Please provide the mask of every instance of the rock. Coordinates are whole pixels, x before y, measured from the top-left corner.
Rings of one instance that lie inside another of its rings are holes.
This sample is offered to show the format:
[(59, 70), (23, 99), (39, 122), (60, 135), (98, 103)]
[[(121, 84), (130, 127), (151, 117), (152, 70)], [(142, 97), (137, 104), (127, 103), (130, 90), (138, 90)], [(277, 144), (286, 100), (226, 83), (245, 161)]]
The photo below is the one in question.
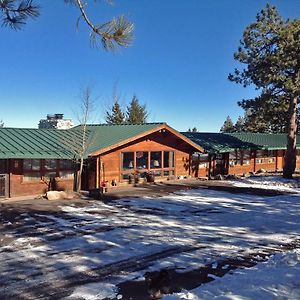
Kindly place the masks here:
[(46, 197), (47, 199), (52, 201), (53, 200), (60, 200), (67, 199), (67, 195), (66, 192), (62, 191), (49, 191), (46, 193)]
[(257, 172), (256, 170), (256, 174), (262, 174), (266, 173), (266, 170), (261, 168), (261, 170), (260, 168)]
[(240, 178), (236, 175), (234, 174), (230, 174), (226, 176), (226, 180), (236, 180)]
[(249, 178), (251, 175), (248, 173), (243, 173), (242, 177), (245, 178)]

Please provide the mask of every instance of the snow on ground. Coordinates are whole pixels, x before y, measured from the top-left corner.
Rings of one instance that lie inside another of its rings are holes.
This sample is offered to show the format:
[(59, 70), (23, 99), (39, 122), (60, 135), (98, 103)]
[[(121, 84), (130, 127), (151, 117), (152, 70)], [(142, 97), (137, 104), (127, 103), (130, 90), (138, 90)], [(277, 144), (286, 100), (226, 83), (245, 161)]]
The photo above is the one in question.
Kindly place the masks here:
[[(3, 278), (0, 282), (0, 298), (12, 298), (20, 293), (30, 299), (43, 295), (49, 299), (126, 299), (117, 288), (118, 284), (131, 280), (139, 282), (143, 281), (145, 272), (169, 268), (184, 273), (227, 258), (234, 258), (274, 249), (274, 256), (265, 262), (261, 262), (249, 269), (237, 269), (229, 272), (223, 277), (212, 276), (215, 280), (179, 294), (167, 295), (163, 299), (278, 299), (300, 299), (299, 286), (296, 279), (300, 276), (300, 258), (299, 249), (288, 252), (280, 246), (298, 241), (300, 229), (300, 194), (289, 194), (273, 197), (267, 197), (202, 189), (195, 189), (157, 198), (144, 198), (122, 199), (106, 203), (95, 201), (88, 202), (85, 207), (63, 206), (61, 214), (21, 214), (17, 225), (12, 226), (11, 222), (3, 222), (2, 238), (0, 240), (0, 268)], [(67, 288), (72, 281), (72, 289)]]
[(287, 179), (283, 178), (280, 176), (268, 176), (263, 175), (259, 176), (254, 176), (248, 177), (238, 180), (230, 181), (230, 182), (233, 186), (242, 187), (248, 187), (266, 189), (275, 189), (281, 191), (296, 193), (300, 193), (300, 181), (297, 179)]
[(234, 299), (238, 300), (253, 299), (283, 299), (296, 300), (300, 299), (300, 285), (299, 281), (300, 269), (300, 250), (296, 249), (285, 253), (275, 254), (268, 262), (259, 263), (254, 267), (247, 269), (240, 269), (216, 280), (190, 291), (185, 291), (176, 294), (163, 296), (163, 300), (189, 299), (194, 300), (203, 299), (207, 300), (214, 299)]

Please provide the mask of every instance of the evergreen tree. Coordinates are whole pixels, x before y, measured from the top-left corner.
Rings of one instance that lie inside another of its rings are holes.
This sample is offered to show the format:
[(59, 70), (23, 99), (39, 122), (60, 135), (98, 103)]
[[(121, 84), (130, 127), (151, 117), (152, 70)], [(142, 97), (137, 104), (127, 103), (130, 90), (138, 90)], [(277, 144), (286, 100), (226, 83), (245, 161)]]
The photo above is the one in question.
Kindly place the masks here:
[(195, 127), (193, 127), (192, 130), (192, 132), (198, 132), (197, 128)]
[(106, 114), (106, 123), (109, 124), (115, 124), (113, 125), (120, 124), (124, 124), (125, 122), (125, 114), (124, 114), (118, 101), (117, 99), (111, 108), (111, 112), (107, 111)]
[(234, 126), (234, 131), (237, 132), (243, 132), (244, 130), (244, 118), (240, 116), (239, 116)]
[[(234, 58), (246, 66), (241, 70), (236, 69), (234, 73), (229, 75), (229, 80), (241, 84), (245, 87), (254, 84), (261, 95), (253, 99), (243, 100), (238, 103), (245, 108), (251, 108), (253, 115), (258, 115), (262, 105), (265, 116), (274, 115), (278, 117), (277, 123), (283, 122), (280, 111), (287, 113), (288, 117), (281, 126), (286, 126), (288, 134), (283, 176), (286, 178), (291, 178), (295, 170), (296, 164), (296, 144), (297, 122), (297, 113), (298, 103), (300, 96), (300, 57), (299, 53), (300, 45), (300, 20), (283, 20), (279, 15), (275, 7), (268, 6), (257, 15), (256, 21), (248, 26), (245, 30), (237, 52), (234, 54)], [(274, 112), (275, 107), (279, 110)]]
[(245, 132), (262, 133), (266, 133), (270, 132), (269, 127), (269, 125), (267, 124), (265, 119), (263, 115), (250, 109), (245, 112), (244, 117), (243, 131)]
[(220, 130), (220, 132), (226, 133), (230, 133), (235, 131), (234, 125), (231, 118), (229, 117), (231, 116), (227, 116), (226, 120), (225, 120), (223, 125)]
[(126, 116), (126, 123), (131, 124), (142, 124), (147, 122), (148, 113), (146, 109), (146, 105), (140, 105), (139, 102), (138, 98), (134, 95), (130, 103), (127, 107)]
[(3, 120), (0, 120), (0, 128), (4, 127), (4, 123)]
[[(80, 15), (77, 22), (77, 26), (79, 24), (79, 20), (83, 20), (90, 30), (90, 37), (91, 45), (95, 47), (102, 45), (105, 50), (113, 50), (118, 46), (127, 47), (131, 44), (133, 36), (133, 31), (134, 27), (132, 23), (127, 20), (124, 16), (117, 17), (108, 22), (102, 23), (92, 21), (87, 13), (87, 8), (89, 0), (84, 1), (80, 0), (64, 0), (65, 3), (75, 6), (78, 10)], [(0, 0), (0, 21), (2, 21), (2, 26), (7, 26), (18, 31), (28, 20), (28, 18), (37, 18), (40, 14), (40, 6), (34, 3), (38, 2), (34, 0)], [(106, 2), (110, 3), (112, 1), (108, 0)]]

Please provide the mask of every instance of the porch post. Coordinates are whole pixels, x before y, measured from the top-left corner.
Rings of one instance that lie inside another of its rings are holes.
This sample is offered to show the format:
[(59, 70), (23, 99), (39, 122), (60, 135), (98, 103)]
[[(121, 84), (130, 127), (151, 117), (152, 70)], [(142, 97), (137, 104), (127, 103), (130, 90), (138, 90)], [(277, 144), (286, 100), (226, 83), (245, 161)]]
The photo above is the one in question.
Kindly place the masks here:
[(211, 179), (211, 171), (212, 163), (211, 159), (212, 157), (210, 153), (208, 157), (209, 161), (208, 174), (208, 179)]
[(100, 173), (100, 160), (99, 156), (97, 156), (96, 161), (96, 187), (98, 190), (99, 186), (99, 182), (100, 176), (99, 171)]

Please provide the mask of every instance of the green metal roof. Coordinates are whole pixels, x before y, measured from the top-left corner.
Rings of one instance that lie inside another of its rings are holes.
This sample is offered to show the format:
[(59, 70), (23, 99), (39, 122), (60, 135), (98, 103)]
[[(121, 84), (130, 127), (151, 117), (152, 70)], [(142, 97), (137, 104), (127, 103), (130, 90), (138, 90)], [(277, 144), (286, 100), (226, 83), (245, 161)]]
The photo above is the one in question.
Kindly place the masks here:
[(41, 158), (50, 159), (68, 159), (72, 158), (72, 152), (68, 148), (67, 141), (75, 135), (67, 130), (45, 129), (35, 129), (13, 128), (0, 128), (0, 158), (4, 159), (7, 158), (28, 158), (43, 159)]
[[(233, 151), (236, 149), (260, 149), (277, 150), (286, 148), (287, 136), (286, 134), (245, 133), (212, 133), (190, 132), (185, 132), (181, 134), (183, 134), (197, 144), (205, 149), (206, 152), (211, 153), (224, 153)], [(297, 148), (300, 148), (300, 136), (297, 140)]]
[(248, 142), (244, 142), (237, 138), (223, 133), (212, 133), (192, 132), (183, 132), (184, 135), (195, 143), (204, 148), (205, 152), (212, 153), (224, 153), (233, 151), (238, 148), (244, 149), (253, 148), (257, 148), (256, 145)]
[[(287, 134), (281, 133), (276, 134), (266, 133), (246, 133), (240, 132), (242, 133), (228, 133), (228, 136), (229, 135), (247, 143), (252, 143), (263, 149), (274, 150), (286, 149), (287, 139)], [(300, 139), (299, 141), (300, 136), (297, 136), (297, 148), (299, 147), (300, 149)]]
[[(46, 129), (5, 128), (0, 128), (0, 159), (12, 158), (59, 159), (72, 159), (74, 156), (74, 148), (80, 149), (82, 133), (82, 126), (78, 126), (68, 130)], [(164, 123), (149, 123), (137, 125), (87, 125), (88, 147), (84, 156), (87, 157), (94, 152), (116, 145), (122, 142), (140, 135), (157, 128), (161, 127)]]
[[(82, 134), (82, 126), (78, 126), (68, 130), (46, 129), (5, 128), (0, 128), (0, 159), (11, 158), (20, 158), (71, 159), (75, 156), (74, 148), (80, 149), (81, 138)], [(191, 141), (202, 148), (209, 153), (221, 153), (230, 152), (236, 149), (266, 149), (273, 150), (286, 148), (286, 134), (235, 133), (216, 133), (184, 132), (183, 135)], [(138, 137), (162, 128), (165, 123), (148, 123), (136, 125), (87, 125), (88, 147), (84, 156), (87, 157), (96, 152), (100, 152), (122, 144)], [(296, 148), (300, 148), (300, 138)]]
[[(95, 152), (112, 147), (128, 140), (144, 134), (149, 131), (157, 129), (166, 123), (147, 123), (145, 124), (129, 125), (123, 124), (125, 125), (109, 125), (105, 124), (101, 125), (89, 125), (88, 129), (90, 133), (89, 138), (89, 146), (87, 150), (87, 155), (90, 155)], [(71, 129), (74, 131), (80, 129), (80, 126)]]

